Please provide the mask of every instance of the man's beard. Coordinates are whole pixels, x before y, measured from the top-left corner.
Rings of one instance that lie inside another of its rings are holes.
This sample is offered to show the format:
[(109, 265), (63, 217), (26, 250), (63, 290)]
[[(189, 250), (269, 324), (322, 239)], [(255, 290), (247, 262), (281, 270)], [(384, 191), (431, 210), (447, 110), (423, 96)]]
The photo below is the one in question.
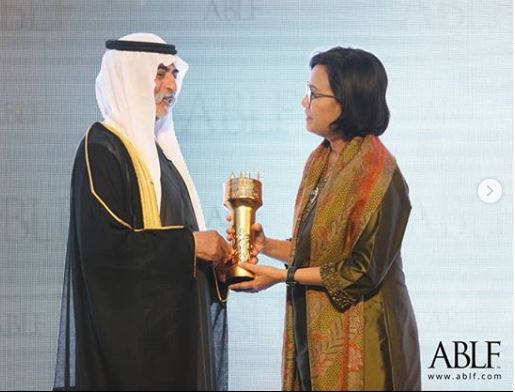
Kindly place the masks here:
[(168, 102), (168, 107), (174, 106), (173, 105), (175, 101), (175, 94), (169, 94), (161, 93), (163, 94), (158, 94), (155, 96), (155, 100), (156, 104), (159, 104), (164, 100)]

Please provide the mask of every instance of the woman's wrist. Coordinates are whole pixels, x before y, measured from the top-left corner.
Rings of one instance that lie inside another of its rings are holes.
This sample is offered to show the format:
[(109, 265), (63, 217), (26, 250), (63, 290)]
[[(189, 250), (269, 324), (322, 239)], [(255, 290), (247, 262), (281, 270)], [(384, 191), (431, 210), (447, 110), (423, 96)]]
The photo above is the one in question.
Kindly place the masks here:
[(282, 283), (286, 282), (287, 278), (287, 270), (285, 269), (277, 269), (277, 277), (276, 279), (278, 283)]
[(268, 252), (269, 240), (266, 236), (264, 236), (263, 245), (262, 250), (261, 248), (261, 253), (262, 253), (267, 256), (269, 256)]

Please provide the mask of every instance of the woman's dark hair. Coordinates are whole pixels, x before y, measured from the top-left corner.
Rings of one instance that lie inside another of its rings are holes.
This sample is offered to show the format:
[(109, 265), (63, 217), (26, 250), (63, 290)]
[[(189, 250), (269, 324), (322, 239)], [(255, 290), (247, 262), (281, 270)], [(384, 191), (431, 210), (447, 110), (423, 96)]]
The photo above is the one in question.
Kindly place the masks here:
[(360, 49), (335, 47), (327, 51), (318, 53), (311, 58), (310, 65), (311, 70), (317, 65), (326, 65), (328, 74), (330, 86), (341, 106), (342, 114), (331, 125), (332, 130), (341, 134), (345, 140), (349, 140), (356, 136), (364, 136), (369, 134), (382, 135), (388, 126), (390, 114), (386, 101), (387, 76), (384, 67), (378, 58), (372, 54)]

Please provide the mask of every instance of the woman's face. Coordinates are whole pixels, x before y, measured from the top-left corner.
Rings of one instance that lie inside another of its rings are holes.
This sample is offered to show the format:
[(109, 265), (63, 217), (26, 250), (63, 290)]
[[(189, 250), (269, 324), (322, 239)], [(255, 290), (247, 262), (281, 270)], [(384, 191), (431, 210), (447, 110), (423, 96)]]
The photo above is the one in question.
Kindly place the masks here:
[(330, 85), (326, 66), (318, 64), (312, 69), (310, 75), (310, 79), (308, 83), (308, 90), (301, 102), (306, 115), (306, 128), (307, 130), (325, 138), (331, 139), (339, 135), (330, 130), (330, 124), (336, 120), (341, 114), (341, 107), (339, 103), (336, 99)]

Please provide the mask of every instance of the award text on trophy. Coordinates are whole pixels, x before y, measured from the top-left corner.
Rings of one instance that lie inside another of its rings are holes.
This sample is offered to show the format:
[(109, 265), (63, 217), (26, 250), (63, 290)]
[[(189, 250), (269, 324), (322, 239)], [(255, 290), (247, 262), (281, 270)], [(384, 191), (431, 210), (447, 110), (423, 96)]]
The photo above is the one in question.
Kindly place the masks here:
[(237, 263), (245, 263), (250, 261), (253, 244), (252, 226), (255, 222), (255, 217), (257, 209), (262, 206), (262, 184), (259, 178), (259, 174), (256, 175), (257, 178), (252, 178), (251, 173), (240, 173), (239, 177), (232, 175), (230, 179), (226, 181), (224, 195), (224, 205), (232, 214), (235, 233), (235, 237), (233, 245), (235, 252), (235, 265), (226, 273), (226, 284), (232, 284), (253, 279), (254, 277), (252, 273), (237, 265)]

